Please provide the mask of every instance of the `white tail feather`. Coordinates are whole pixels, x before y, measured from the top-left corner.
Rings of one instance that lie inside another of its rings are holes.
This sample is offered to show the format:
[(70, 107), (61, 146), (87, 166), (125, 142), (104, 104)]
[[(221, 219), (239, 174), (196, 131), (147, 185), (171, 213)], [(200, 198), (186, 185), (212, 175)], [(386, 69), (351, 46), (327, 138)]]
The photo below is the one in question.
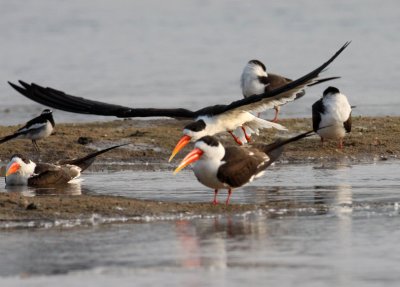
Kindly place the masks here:
[[(270, 122), (259, 118), (256, 118), (251, 121), (245, 123), (243, 126), (245, 129), (247, 135), (250, 136), (253, 134), (259, 135), (259, 130), (266, 128), (274, 128), (280, 130), (287, 131), (287, 128), (277, 123)], [(234, 135), (243, 143), (247, 143), (242, 127), (237, 127), (233, 132)]]

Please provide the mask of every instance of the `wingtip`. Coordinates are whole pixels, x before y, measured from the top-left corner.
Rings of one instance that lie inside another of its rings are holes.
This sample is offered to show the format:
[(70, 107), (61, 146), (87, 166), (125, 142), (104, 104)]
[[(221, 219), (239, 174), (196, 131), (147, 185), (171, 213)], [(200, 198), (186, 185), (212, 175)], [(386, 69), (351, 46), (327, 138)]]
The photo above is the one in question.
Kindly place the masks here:
[(6, 82), (10, 85), (10, 86), (14, 88), (18, 86), (17, 85), (9, 81)]
[(30, 86), (32, 86), (27, 83), (21, 80), (18, 80), (18, 81), (23, 87), (28, 88), (29, 88)]
[(23, 87), (19, 86), (18, 85), (13, 83), (9, 81), (8, 80), (8, 84), (18, 92), (21, 93), (21, 94), (26, 96), (27, 92), (27, 89)]

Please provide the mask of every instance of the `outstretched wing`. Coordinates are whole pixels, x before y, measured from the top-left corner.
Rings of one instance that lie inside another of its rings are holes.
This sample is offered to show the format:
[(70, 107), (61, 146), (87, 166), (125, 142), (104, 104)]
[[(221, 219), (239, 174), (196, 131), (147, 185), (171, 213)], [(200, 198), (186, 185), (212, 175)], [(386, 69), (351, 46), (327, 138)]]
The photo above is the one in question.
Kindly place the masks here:
[(186, 109), (166, 109), (144, 108), (131, 108), (119, 105), (110, 104), (102, 102), (87, 99), (67, 94), (64, 92), (48, 87), (43, 87), (34, 83), (30, 84), (20, 81), (19, 82), (21, 86), (8, 82), (12, 87), (20, 93), (30, 99), (41, 104), (57, 109), (75, 113), (109, 116), (114, 116), (122, 118), (133, 117), (160, 117), (162, 116), (176, 118), (194, 118), (195, 116), (194, 112)]
[(31, 85), (19, 80), (21, 86), (8, 82), (11, 86), (23, 95), (36, 102), (58, 109), (70, 112), (96, 115), (113, 116), (124, 118), (129, 117), (158, 117), (162, 116), (176, 118), (195, 118), (201, 115), (216, 115), (234, 110), (246, 112), (260, 112), (294, 100), (299, 92), (306, 86), (316, 82), (319, 75), (351, 42), (346, 42), (329, 60), (316, 69), (306, 75), (283, 86), (259, 95), (254, 95), (241, 100), (235, 101), (228, 105), (219, 105), (206, 107), (197, 111), (193, 111), (181, 108), (171, 109), (139, 108), (131, 108), (118, 105), (104, 103), (70, 95), (58, 90), (49, 87), (45, 88), (33, 83)]

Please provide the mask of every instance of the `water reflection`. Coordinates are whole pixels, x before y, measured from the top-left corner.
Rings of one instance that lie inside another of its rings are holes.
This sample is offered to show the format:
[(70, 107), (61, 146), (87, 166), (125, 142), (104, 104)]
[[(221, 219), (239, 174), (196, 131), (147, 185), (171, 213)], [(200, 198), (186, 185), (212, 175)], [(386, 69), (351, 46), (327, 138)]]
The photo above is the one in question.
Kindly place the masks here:
[(30, 197), (44, 195), (82, 195), (82, 189), (81, 180), (74, 180), (67, 184), (58, 186), (50, 187), (39, 187), (17, 186), (5, 186), (5, 192), (18, 192), (27, 197)]
[[(253, 214), (245, 217), (237, 216), (229, 216), (205, 220), (206, 219), (192, 221), (184, 220), (177, 221), (175, 224), (175, 230), (179, 245), (178, 249), (181, 266), (188, 268), (201, 267), (199, 266), (215, 269), (223, 269), (227, 268), (234, 257), (230, 258), (229, 253), (257, 250), (268, 241), (268, 231), (266, 222), (267, 216), (260, 214), (257, 215)], [(232, 245), (232, 241), (237, 243)]]

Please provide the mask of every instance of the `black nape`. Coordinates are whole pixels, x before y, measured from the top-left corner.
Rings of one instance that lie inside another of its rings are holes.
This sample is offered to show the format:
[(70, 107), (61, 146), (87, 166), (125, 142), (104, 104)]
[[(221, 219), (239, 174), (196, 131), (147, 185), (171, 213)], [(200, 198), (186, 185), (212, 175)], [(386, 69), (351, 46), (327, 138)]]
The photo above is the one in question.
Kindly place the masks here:
[(219, 144), (219, 142), (215, 137), (207, 135), (208, 136), (205, 136), (199, 139), (198, 141), (202, 141), (206, 143), (207, 145), (212, 146), (218, 146)]
[(196, 132), (204, 130), (206, 126), (205, 122), (203, 120), (200, 120), (193, 122), (187, 125), (186, 125), (184, 129), (187, 129), (191, 131)]

